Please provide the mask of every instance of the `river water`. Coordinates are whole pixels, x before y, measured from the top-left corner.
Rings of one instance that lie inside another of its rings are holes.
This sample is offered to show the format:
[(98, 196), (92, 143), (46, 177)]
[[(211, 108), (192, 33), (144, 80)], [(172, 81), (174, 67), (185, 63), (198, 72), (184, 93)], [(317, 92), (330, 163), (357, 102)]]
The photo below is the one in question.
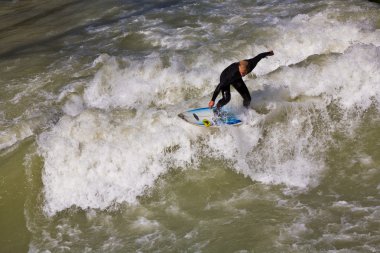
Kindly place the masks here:
[[(365, 0), (212, 1), (60, 1), (0, 1), (0, 252), (346, 252), (380, 252), (380, 5)], [(211, 129), (195, 127), (178, 118), (177, 114), (190, 108), (207, 106), (222, 70), (231, 63), (273, 49), (275, 55), (264, 60), (244, 79), (253, 97), (248, 111), (242, 110), (242, 98), (232, 88), (232, 99), (227, 108), (238, 113), (244, 122), (242, 126)]]

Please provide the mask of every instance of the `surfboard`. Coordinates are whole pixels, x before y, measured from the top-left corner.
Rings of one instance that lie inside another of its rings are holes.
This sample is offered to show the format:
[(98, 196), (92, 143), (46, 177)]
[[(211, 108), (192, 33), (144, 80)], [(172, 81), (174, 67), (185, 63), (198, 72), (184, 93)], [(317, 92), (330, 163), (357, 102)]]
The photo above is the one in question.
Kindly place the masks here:
[(189, 110), (178, 114), (180, 118), (191, 124), (202, 127), (210, 127), (233, 126), (237, 126), (243, 123), (234, 113), (227, 111), (226, 112), (223, 108), (219, 116), (216, 116), (213, 111), (213, 110), (207, 107), (202, 108), (198, 108)]

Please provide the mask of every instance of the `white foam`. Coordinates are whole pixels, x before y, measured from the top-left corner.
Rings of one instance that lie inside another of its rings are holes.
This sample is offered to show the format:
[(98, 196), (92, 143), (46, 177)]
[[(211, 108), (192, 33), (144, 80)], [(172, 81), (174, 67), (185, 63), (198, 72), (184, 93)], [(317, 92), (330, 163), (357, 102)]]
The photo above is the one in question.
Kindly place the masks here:
[[(38, 140), (40, 151), (44, 158), (45, 162), (43, 178), (46, 202), (45, 210), (49, 215), (75, 204), (84, 209), (89, 207), (96, 208), (105, 208), (114, 202), (123, 202), (136, 203), (136, 197), (142, 194), (147, 187), (152, 185), (159, 175), (168, 170), (170, 166), (184, 167), (197, 155), (191, 147), (192, 137), (183, 132), (183, 129), (174, 126), (173, 121), (168, 121), (166, 112), (160, 111), (145, 111), (139, 118), (121, 119), (117, 120), (104, 113), (85, 111), (75, 118), (64, 117), (50, 132), (43, 133)], [(151, 127), (144, 127), (149, 123)]]
[(20, 141), (28, 137), (33, 135), (33, 131), (30, 126), (26, 123), (20, 123), (22, 124), (17, 124), (12, 127), (0, 132), (0, 150), (10, 147)]
[[(253, 179), (268, 183), (283, 183), (289, 186), (305, 188), (316, 184), (323, 163), (313, 157), (315, 150), (308, 145), (314, 141), (309, 132), (305, 134), (303, 128), (309, 124), (307, 116), (297, 115), (287, 124), (292, 124), (293, 132), (289, 135), (287, 130), (290, 125), (274, 126), (265, 140), (264, 148), (256, 148), (262, 135), (262, 129), (255, 125), (244, 125), (238, 128), (227, 128), (220, 131), (211, 132), (207, 129), (195, 128), (179, 119), (175, 115), (171, 116), (166, 112), (155, 109), (149, 109), (145, 111), (138, 111), (137, 115), (129, 114), (121, 115), (91, 110), (85, 110), (75, 117), (63, 117), (51, 131), (43, 133), (38, 139), (39, 149), (45, 160), (43, 178), (46, 203), (44, 209), (49, 216), (73, 205), (83, 208), (98, 208), (103, 209), (114, 203), (127, 202), (133, 204), (137, 203), (137, 197), (143, 194), (148, 187), (152, 187), (156, 179), (173, 167), (185, 168), (198, 166), (199, 159), (206, 156), (231, 162), (232, 168)], [(313, 148), (318, 149), (318, 142)]]
[(276, 123), (267, 130), (268, 134), (262, 142), (260, 147), (255, 150), (254, 154), (250, 159), (250, 163), (256, 170), (249, 171), (249, 175), (254, 179), (267, 183), (284, 183), (288, 186), (294, 186), (302, 188), (306, 188), (316, 186), (319, 180), (319, 176), (324, 167), (323, 159), (318, 158), (324, 156), (319, 152), (323, 152), (323, 146), (329, 136), (320, 135), (317, 139), (314, 135), (315, 128), (312, 115), (307, 115), (308, 108), (300, 108), (294, 108), (290, 109), (291, 113), (289, 113), (287, 121), (280, 123)]
[(74, 94), (74, 95), (69, 96), (68, 101), (67, 100), (63, 107), (63, 111), (68, 115), (72, 116), (76, 116), (81, 113), (84, 109), (84, 105), (82, 97)]
[[(282, 21), (274, 28), (270, 28), (271, 32), (277, 35), (276, 39), (268, 41), (264, 45), (254, 45), (252, 50), (258, 53), (269, 49), (273, 49), (276, 56), (265, 64), (260, 64), (255, 68), (254, 72), (260, 75), (264, 74), (276, 69), (281, 66), (288, 66), (302, 61), (312, 55), (316, 55), (334, 53), (342, 53), (354, 44), (372, 44), (376, 46), (380, 46), (380, 29), (374, 30), (371, 24), (367, 24), (359, 23), (348, 20), (343, 22), (337, 20), (332, 10), (326, 10), (313, 15), (300, 14), (291, 19), (290, 22), (286, 20)], [(360, 9), (355, 10), (360, 12)], [(275, 37), (273, 34), (271, 37)]]
[(344, 110), (359, 108), (364, 111), (370, 107), (375, 100), (378, 105), (380, 101), (380, 90), (376, 87), (380, 80), (380, 73), (378, 70), (380, 67), (380, 48), (372, 45), (357, 45), (349, 47), (343, 54), (329, 56), (322, 64), (309, 64), (305, 66), (296, 66), (284, 68), (270, 76), (270, 80), (266, 78), (258, 79), (257, 82), (263, 85), (269, 82), (288, 87), (291, 97), (296, 97), (301, 95), (312, 96), (321, 96), (325, 99), (326, 106), (333, 100), (339, 103)]
[(164, 67), (160, 58), (157, 54), (153, 54), (141, 62), (132, 61), (124, 59), (125, 63), (128, 64), (128, 68), (121, 68), (116, 58), (112, 57), (106, 60), (104, 65), (97, 73), (94, 78), (85, 91), (84, 98), (85, 103), (91, 107), (95, 107), (104, 109), (112, 107), (125, 107), (130, 108), (143, 107), (147, 107), (153, 103), (157, 106), (180, 103), (183, 100), (187, 90), (196, 90), (201, 88), (210, 75), (209, 74), (202, 77), (201, 73), (206, 73), (206, 68), (194, 66), (194, 70), (187, 74), (187, 68), (184, 64), (184, 59), (175, 56), (170, 59), (171, 63), (170, 67)]

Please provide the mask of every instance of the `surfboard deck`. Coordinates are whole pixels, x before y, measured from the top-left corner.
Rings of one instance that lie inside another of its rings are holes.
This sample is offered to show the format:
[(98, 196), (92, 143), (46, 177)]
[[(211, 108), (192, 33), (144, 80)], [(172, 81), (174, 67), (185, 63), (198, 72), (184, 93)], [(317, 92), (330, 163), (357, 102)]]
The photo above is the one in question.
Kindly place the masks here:
[(214, 127), (229, 126), (237, 126), (242, 124), (242, 121), (235, 115), (231, 112), (226, 111), (222, 109), (222, 110), (219, 116), (216, 116), (213, 111), (214, 110), (207, 107), (202, 108), (198, 108), (189, 110), (178, 114), (178, 116), (187, 122), (194, 125), (202, 127), (211, 127), (216, 128)]

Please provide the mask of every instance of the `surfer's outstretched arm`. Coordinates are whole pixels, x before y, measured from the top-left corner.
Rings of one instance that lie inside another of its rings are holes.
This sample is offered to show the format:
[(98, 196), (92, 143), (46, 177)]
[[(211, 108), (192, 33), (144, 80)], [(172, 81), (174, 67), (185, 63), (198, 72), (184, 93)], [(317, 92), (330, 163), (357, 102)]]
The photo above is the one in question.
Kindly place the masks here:
[(270, 56), (274, 55), (274, 54), (273, 50), (266, 52), (258, 54), (258, 55), (253, 58), (246, 60), (244, 60), (248, 62), (248, 72), (251, 72), (256, 66), (258, 62), (262, 59), (268, 57), (266, 56)]

